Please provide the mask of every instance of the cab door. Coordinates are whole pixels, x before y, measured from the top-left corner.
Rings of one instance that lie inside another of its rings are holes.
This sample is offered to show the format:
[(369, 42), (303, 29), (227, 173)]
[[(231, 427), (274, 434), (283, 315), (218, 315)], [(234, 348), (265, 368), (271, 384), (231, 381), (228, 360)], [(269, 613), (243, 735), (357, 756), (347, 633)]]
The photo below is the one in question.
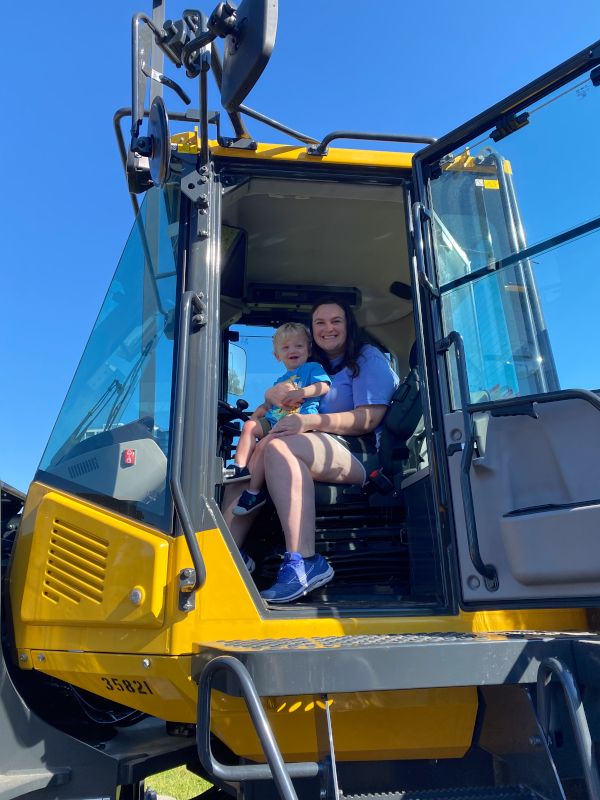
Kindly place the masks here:
[(413, 277), (421, 285), (416, 304), (422, 361), (430, 391), (427, 421), (440, 465), (440, 496), (454, 532), (463, 606), (497, 607), (542, 605), (596, 604), (600, 596), (600, 332), (598, 309), (600, 294), (600, 43), (595, 44), (416, 155), (414, 165), (416, 201), (413, 216), (416, 257)]

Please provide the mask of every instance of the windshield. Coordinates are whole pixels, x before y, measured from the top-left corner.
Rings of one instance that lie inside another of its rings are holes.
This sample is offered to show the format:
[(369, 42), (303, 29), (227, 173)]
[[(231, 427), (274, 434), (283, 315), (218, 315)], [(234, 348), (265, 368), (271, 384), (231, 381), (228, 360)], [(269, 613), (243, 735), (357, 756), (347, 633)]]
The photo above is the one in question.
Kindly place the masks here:
[(148, 192), (121, 258), (40, 464), (41, 478), (47, 482), (60, 485), (77, 494), (92, 497), (103, 503), (102, 497), (120, 501), (123, 512), (169, 527), (165, 486), (169, 448), (176, 290), (179, 196), (176, 188), (168, 187), (162, 191), (154, 189)]

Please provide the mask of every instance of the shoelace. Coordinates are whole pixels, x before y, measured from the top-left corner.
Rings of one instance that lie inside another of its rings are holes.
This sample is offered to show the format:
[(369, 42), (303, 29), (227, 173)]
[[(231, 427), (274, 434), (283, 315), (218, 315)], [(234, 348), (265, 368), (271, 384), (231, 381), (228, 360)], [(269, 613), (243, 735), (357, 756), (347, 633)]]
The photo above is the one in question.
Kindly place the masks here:
[(296, 578), (300, 577), (297, 574), (292, 561), (288, 554), (284, 555), (284, 560), (280, 568), (278, 577), (277, 582), (284, 579), (288, 577), (292, 577)]

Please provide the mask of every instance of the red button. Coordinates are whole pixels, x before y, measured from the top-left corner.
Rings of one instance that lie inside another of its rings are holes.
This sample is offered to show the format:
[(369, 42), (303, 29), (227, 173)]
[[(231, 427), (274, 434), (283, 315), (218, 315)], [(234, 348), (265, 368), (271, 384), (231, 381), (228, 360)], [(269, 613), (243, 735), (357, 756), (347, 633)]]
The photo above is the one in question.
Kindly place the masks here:
[(122, 456), (122, 462), (123, 466), (135, 465), (136, 461), (136, 453), (135, 449), (128, 448), (123, 451)]

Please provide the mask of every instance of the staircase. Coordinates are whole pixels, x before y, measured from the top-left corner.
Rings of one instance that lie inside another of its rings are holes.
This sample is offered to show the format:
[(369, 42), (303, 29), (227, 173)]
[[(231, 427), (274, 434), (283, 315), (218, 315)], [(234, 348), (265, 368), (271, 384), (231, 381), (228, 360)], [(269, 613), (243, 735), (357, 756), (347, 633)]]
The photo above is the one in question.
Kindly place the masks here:
[[(237, 787), (237, 796), (246, 800), (317, 798), (324, 800), (559, 800), (574, 800), (573, 791), (565, 792), (554, 758), (559, 737), (554, 735), (552, 707), (560, 696), (570, 722), (559, 738), (572, 738), (578, 768), (575, 782), (569, 774), (569, 786), (578, 785), (578, 800), (600, 800), (600, 784), (594, 749), (576, 678), (579, 673), (600, 688), (600, 636), (529, 631), (499, 634), (458, 634), (454, 633), (351, 636), (274, 640), (200, 642), (193, 660), (193, 677), (199, 682), (198, 751), (203, 767), (218, 787)], [(329, 746), (327, 755), (319, 762), (285, 763), (259, 698), (271, 696), (321, 695), (325, 701), (332, 693), (419, 689), (462, 686), (478, 686), (481, 708), (472, 748), (463, 759), (440, 759), (433, 762), (337, 762), (328, 703), (324, 702), (324, 739)], [(221, 764), (213, 755), (210, 732), (210, 700), (212, 688), (243, 697), (268, 763)]]

